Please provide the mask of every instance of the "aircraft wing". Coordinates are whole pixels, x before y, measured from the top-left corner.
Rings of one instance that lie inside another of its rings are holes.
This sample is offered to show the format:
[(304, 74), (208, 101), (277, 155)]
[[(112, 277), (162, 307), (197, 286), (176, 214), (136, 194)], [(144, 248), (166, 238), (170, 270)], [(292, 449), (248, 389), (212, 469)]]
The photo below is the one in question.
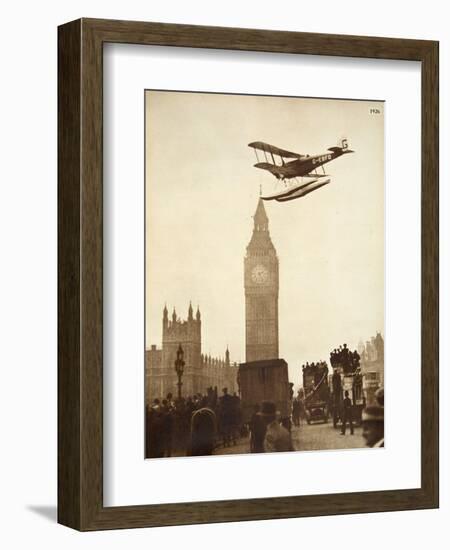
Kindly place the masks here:
[(302, 158), (304, 155), (285, 150), (261, 141), (257, 141), (248, 144), (249, 147), (260, 150), (264, 152), (273, 154), (285, 158)]
[(262, 163), (257, 163), (253, 166), (255, 167), (266, 170), (270, 172), (274, 175), (276, 175), (280, 173), (280, 171), (279, 167), (273, 164), (269, 163), (261, 162)]

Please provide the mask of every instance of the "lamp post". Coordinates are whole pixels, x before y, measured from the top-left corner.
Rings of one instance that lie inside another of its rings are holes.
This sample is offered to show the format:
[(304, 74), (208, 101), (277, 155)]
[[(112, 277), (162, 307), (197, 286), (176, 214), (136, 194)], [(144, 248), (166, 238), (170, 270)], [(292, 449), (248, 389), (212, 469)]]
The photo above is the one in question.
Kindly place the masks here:
[(181, 400), (181, 392), (182, 382), (181, 380), (183, 375), (185, 363), (184, 360), (184, 352), (180, 343), (179, 346), (177, 350), (177, 356), (175, 362), (175, 369), (178, 379), (178, 384), (177, 382), (178, 390), (178, 400)]

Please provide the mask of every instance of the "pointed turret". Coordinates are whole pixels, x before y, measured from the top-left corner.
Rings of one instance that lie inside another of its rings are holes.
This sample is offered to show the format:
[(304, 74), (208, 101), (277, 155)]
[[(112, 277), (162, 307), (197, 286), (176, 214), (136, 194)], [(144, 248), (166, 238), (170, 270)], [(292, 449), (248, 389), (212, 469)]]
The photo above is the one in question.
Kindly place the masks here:
[(193, 320), (193, 311), (192, 304), (190, 301), (188, 312), (188, 320), (191, 321)]
[(197, 306), (196, 316), (196, 320), (199, 321), (201, 320), (201, 316), (199, 308), (199, 306)]
[(166, 303), (163, 310), (163, 329), (167, 328), (168, 324), (168, 311)]
[(172, 315), (172, 319), (173, 323), (175, 323), (177, 319), (175, 307), (174, 307)]
[(227, 346), (225, 354), (225, 363), (228, 367), (230, 364), (230, 353), (228, 347), (229, 346)]

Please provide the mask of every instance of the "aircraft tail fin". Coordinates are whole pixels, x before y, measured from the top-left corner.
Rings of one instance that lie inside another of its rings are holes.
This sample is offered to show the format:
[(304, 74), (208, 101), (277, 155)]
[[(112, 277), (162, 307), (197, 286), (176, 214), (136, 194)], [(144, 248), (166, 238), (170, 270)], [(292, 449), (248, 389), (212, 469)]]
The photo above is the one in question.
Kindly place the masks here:
[(355, 151), (349, 149), (348, 145), (348, 141), (347, 138), (343, 138), (340, 142), (338, 146), (336, 146), (328, 148), (328, 150), (334, 152), (351, 153)]

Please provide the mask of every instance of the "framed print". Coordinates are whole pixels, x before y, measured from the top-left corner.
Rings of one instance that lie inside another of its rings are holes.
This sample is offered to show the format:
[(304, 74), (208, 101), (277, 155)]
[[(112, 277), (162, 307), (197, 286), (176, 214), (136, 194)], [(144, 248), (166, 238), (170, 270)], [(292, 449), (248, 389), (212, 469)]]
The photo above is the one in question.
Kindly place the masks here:
[(438, 43), (426, 41), (85, 19), (59, 27), (58, 142), (59, 321), (58, 332), (58, 522), (83, 531), (428, 508), (438, 507)]

